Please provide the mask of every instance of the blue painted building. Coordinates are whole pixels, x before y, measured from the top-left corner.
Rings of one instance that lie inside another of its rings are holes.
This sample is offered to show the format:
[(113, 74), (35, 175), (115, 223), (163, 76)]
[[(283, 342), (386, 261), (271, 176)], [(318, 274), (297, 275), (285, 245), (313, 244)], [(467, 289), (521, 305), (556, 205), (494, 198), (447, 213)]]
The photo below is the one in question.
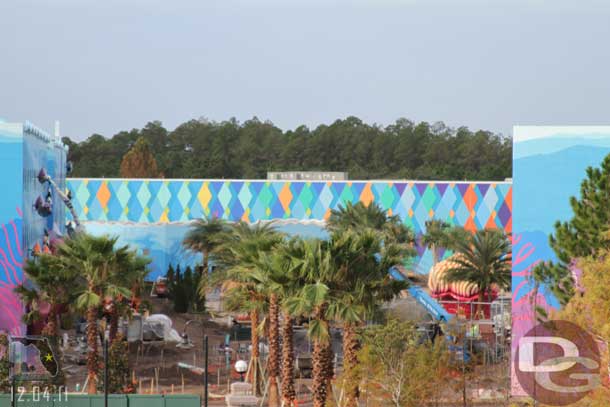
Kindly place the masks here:
[(16, 287), (24, 282), (23, 265), (26, 258), (35, 250), (44, 250), (45, 245), (54, 237), (62, 235), (65, 231), (65, 209), (61, 201), (47, 183), (38, 182), (38, 174), (42, 168), (61, 188), (65, 188), (66, 162), (67, 149), (59, 140), (29, 123), (9, 123), (1, 121), (0, 126), (0, 190), (2, 194), (0, 201), (0, 330), (16, 334), (24, 334), (24, 328), (21, 318), (23, 307), (14, 291)]

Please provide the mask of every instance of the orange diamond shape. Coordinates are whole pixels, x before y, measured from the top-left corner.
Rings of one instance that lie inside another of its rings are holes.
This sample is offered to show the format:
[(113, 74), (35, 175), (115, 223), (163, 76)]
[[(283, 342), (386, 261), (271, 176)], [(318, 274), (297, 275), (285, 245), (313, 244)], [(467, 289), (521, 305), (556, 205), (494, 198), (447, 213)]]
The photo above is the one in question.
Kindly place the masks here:
[(290, 189), (290, 183), (285, 183), (283, 188), (282, 189), (279, 194), (279, 199), (285, 212), (289, 210), (289, 206), (293, 198), (293, 195)]
[(430, 209), (429, 213), (429, 217), (432, 218), (434, 217), (434, 210), (432, 209)]
[(467, 208), (471, 211), (473, 210), (477, 200), (478, 199), (476, 193), (475, 193), (473, 185), (471, 184), (468, 188), (466, 192), (463, 197), (464, 202)]
[(371, 189), (372, 184), (370, 182), (365, 184), (365, 186), (362, 191), (360, 196), (360, 200), (367, 208), (374, 199), (374, 196), (372, 192), (372, 187)]
[(455, 212), (452, 208), (449, 213), (451, 219), (452, 218), (455, 216)]
[(414, 214), (413, 210), (410, 208), (408, 212), (409, 217), (412, 218)]
[(109, 200), (111, 196), (111, 194), (106, 181), (103, 181), (101, 185), (97, 192), (96, 196), (101, 205), (102, 208), (106, 208)]

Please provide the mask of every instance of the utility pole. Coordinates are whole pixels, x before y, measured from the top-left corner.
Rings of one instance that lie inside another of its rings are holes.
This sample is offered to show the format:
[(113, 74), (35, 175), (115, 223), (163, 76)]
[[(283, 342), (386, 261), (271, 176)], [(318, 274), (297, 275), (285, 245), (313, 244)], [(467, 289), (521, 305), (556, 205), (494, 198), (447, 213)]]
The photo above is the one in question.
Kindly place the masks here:
[(208, 407), (208, 337), (206, 334), (204, 337), (204, 407)]
[(108, 380), (109, 376), (108, 361), (108, 339), (106, 336), (104, 339), (104, 407), (108, 407)]
[(11, 378), (11, 407), (16, 407), (16, 401), (15, 397), (16, 389), (16, 383), (14, 375), (12, 375)]

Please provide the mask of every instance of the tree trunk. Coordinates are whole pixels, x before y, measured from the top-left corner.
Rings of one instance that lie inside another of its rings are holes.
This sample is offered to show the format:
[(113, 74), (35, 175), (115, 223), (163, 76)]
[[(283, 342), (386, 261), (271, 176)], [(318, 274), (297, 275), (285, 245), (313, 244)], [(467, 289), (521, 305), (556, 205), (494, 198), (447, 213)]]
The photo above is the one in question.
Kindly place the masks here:
[(207, 275), (209, 271), (209, 253), (207, 250), (203, 250), (205, 251), (202, 251), (203, 260), (202, 261), (202, 270), (201, 272), (202, 276), (207, 276)]
[(248, 379), (252, 385), (254, 395), (260, 395), (260, 390), (259, 358), (259, 339), (258, 335), (257, 330), (259, 323), (259, 316), (257, 311), (251, 311), (250, 315), (251, 323), (251, 344), (252, 348), (251, 355), (250, 368), (249, 375)]
[[(329, 388), (330, 381), (333, 375), (333, 369), (332, 350), (330, 338), (314, 338), (312, 359), (313, 375), (312, 389), (313, 397), (313, 407), (325, 407)], [(324, 319), (325, 306), (320, 306), (316, 309), (313, 317), (328, 327), (328, 322)]]
[(431, 246), (431, 250), (433, 255), (433, 266), (435, 266), (438, 262), (439, 258), (438, 251), (436, 244), (432, 244)]
[(116, 303), (113, 302), (112, 307), (110, 313), (109, 337), (110, 344), (114, 343), (116, 336), (117, 338), (119, 319), (119, 315)]
[(313, 375), (312, 390), (314, 407), (325, 407), (327, 393), (326, 395), (327, 387), (327, 378), (325, 372), (325, 360), (324, 343), (320, 340), (314, 340), (312, 359)]
[[(479, 286), (478, 301), (478, 303), (476, 309), (476, 314), (474, 319), (478, 319), (481, 317), (481, 313), (483, 313), (483, 304), (481, 303), (485, 301), (484, 292)], [(484, 319), (484, 314), (483, 314), (483, 318), (481, 319)]]
[(97, 390), (97, 373), (99, 369), (98, 354), (98, 339), (97, 316), (97, 307), (92, 307), (87, 310), (87, 336), (88, 348), (89, 348), (87, 360), (88, 378), (88, 394), (96, 394)]
[(281, 373), (282, 397), (283, 403), (285, 407), (292, 407), (296, 399), (295, 385), (294, 380), (294, 354), (293, 319), (286, 313), (284, 313), (284, 317), (282, 333), (283, 340), (282, 357), (282, 369)]
[(50, 304), (50, 308), (49, 313), (47, 316), (47, 322), (45, 326), (42, 331), (42, 336), (48, 336), (55, 337), (59, 335), (57, 320), (57, 315), (55, 307), (53, 304)]
[(343, 367), (345, 399), (344, 407), (358, 407), (359, 390), (359, 386), (360, 379), (357, 371), (358, 361), (358, 353), (360, 349), (360, 344), (356, 332), (356, 326), (352, 324), (345, 324), (343, 334)]
[(332, 339), (330, 338), (324, 345), (324, 350), (323, 348), (324, 356), (324, 360), (325, 362), (324, 369), (325, 376), (326, 378), (327, 394), (331, 392), (332, 382), (334, 375), (334, 365), (335, 355), (332, 348)]
[(279, 407), (280, 403), (279, 399), (278, 378), (279, 374), (280, 356), (279, 327), (279, 312), (278, 299), (276, 294), (271, 294), (269, 298), (269, 332), (268, 336), (269, 342), (268, 368), (269, 388), (269, 396), (268, 403), (269, 407)]

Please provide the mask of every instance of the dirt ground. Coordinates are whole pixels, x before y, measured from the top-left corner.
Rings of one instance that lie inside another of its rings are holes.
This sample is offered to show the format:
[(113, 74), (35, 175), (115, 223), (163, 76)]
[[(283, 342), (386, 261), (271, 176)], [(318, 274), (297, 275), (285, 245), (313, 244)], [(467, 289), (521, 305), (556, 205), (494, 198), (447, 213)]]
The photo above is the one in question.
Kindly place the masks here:
[[(203, 395), (203, 377), (196, 368), (203, 368), (204, 364), (203, 337), (207, 334), (209, 343), (209, 386), (210, 406), (218, 406), (225, 405), (224, 398), (230, 383), (241, 379), (233, 369), (234, 363), (239, 359), (248, 360), (249, 354), (246, 350), (250, 343), (230, 341), (231, 351), (226, 352), (224, 348), (225, 337), (230, 331), (227, 314), (211, 312), (212, 315), (186, 314), (178, 314), (173, 311), (171, 302), (167, 299), (159, 298), (150, 298), (154, 314), (165, 314), (173, 320), (173, 328), (181, 335), (188, 320), (196, 320), (201, 322), (189, 324), (187, 333), (194, 346), (188, 349), (181, 349), (174, 343), (150, 343), (142, 345), (130, 344), (130, 364), (138, 393), (144, 394), (155, 393), (178, 394), (182, 393)], [(495, 402), (475, 401), (478, 389), (482, 388), (493, 389), (497, 396), (503, 393), (502, 388), (509, 385), (501, 377), (506, 376), (507, 366), (499, 366), (483, 369), (477, 368), (477, 373), (470, 378), (468, 392), (469, 405), (491, 405), (498, 406), (509, 405), (508, 401), (496, 398)], [(83, 355), (78, 355), (73, 347), (64, 356), (64, 369), (70, 391), (82, 390), (86, 379), (86, 368)], [(311, 379), (297, 379), (299, 406), (309, 406), (311, 398), (309, 390), (311, 383)], [(307, 352), (309, 345), (304, 333), (297, 330), (295, 341), (297, 353)], [(446, 403), (440, 401), (438, 405), (461, 406), (461, 398), (453, 391), (445, 396), (454, 401)], [(76, 337), (75, 330), (66, 331), (72, 340)], [(179, 363), (195, 366), (194, 369), (180, 367)], [(340, 337), (337, 344), (340, 350)]]
[[(180, 349), (173, 343), (153, 342), (141, 344), (130, 343), (130, 365), (133, 371), (138, 390), (148, 394), (151, 390), (151, 380), (153, 392), (181, 393), (184, 389), (184, 393), (202, 392), (203, 379), (201, 374), (193, 373), (189, 369), (178, 367), (178, 363), (182, 363), (203, 368), (203, 336), (208, 335), (209, 349), (210, 371), (222, 371), (218, 368), (226, 367), (225, 358), (225, 352), (219, 353), (218, 348), (220, 343), (224, 343), (225, 335), (229, 332), (229, 328), (213, 321), (203, 315), (187, 314), (178, 314), (173, 312), (171, 303), (168, 299), (160, 298), (150, 298), (153, 307), (152, 314), (165, 314), (172, 319), (173, 327), (179, 334), (183, 333), (186, 322), (192, 320), (202, 321), (204, 323), (191, 323), (188, 328), (187, 333), (194, 346), (189, 349)], [(83, 358), (74, 347), (66, 352), (64, 357), (68, 388), (72, 390), (82, 389), (86, 378), (86, 366), (82, 364)], [(71, 343), (77, 335), (75, 330), (61, 332), (68, 333)], [(222, 374), (227, 375), (230, 369), (226, 369)], [(230, 359), (235, 361), (235, 355)], [(220, 366), (221, 356), (223, 364)]]
[[(165, 298), (150, 298), (153, 308), (151, 314), (164, 314), (171, 318), (174, 328), (179, 334), (183, 333), (185, 325), (188, 321), (199, 321), (190, 323), (187, 329), (188, 338), (194, 346), (188, 349), (178, 348), (175, 343), (151, 342), (142, 344), (130, 343), (130, 363), (137, 392), (143, 394), (157, 393), (176, 394), (196, 394), (203, 395), (203, 376), (196, 368), (204, 368), (204, 336), (208, 335), (209, 391), (210, 401), (219, 401), (210, 405), (224, 405), (224, 395), (228, 393), (230, 383), (241, 379), (233, 367), (238, 359), (249, 360), (247, 349), (249, 342), (238, 342), (231, 340), (229, 353), (224, 346), (225, 338), (230, 332), (228, 315), (224, 313), (198, 314), (178, 314), (173, 311), (171, 301)], [(73, 329), (61, 333), (67, 333), (73, 346), (64, 353), (64, 367), (68, 389), (72, 392), (83, 391), (87, 374), (85, 354), (77, 352), (75, 342), (77, 335)], [(299, 379), (297, 385), (303, 405), (308, 405), (310, 379)], [(301, 333), (298, 348), (307, 349), (308, 345)], [(178, 363), (190, 365), (182, 368)]]

